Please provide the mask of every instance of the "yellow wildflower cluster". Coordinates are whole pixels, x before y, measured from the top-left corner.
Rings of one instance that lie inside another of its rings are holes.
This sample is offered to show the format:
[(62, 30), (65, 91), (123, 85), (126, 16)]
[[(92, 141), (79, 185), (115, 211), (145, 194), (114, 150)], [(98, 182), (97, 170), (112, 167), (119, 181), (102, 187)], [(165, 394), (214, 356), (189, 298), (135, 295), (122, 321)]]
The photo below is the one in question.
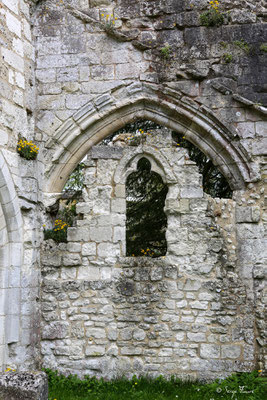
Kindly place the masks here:
[(29, 141), (21, 139), (18, 142), (17, 147), (17, 151), (20, 155), (20, 156), (29, 160), (34, 159), (35, 159), (38, 153), (39, 149), (32, 141)]
[(139, 145), (139, 144), (144, 142), (146, 136), (151, 136), (151, 133), (145, 131), (141, 129), (139, 129), (136, 135), (133, 135), (127, 138), (126, 141), (129, 145)]
[(106, 24), (110, 26), (115, 24), (115, 22), (118, 18), (116, 17), (112, 14), (106, 14), (106, 16), (103, 12), (101, 15), (101, 17), (102, 21)]
[(141, 250), (142, 255), (145, 256), (150, 257), (154, 255), (154, 252), (148, 248), (146, 250), (144, 249)]
[(59, 231), (67, 228), (69, 225), (65, 222), (60, 219), (57, 219), (55, 222), (55, 226), (54, 231)]
[(16, 370), (9, 367), (8, 366), (5, 370), (5, 372), (11, 372), (9, 371), (14, 372), (16, 371)]
[(209, 3), (212, 9), (213, 9), (217, 12), (219, 11), (218, 9), (219, 5), (219, 1), (217, 0), (212, 0), (210, 1), (209, 2)]

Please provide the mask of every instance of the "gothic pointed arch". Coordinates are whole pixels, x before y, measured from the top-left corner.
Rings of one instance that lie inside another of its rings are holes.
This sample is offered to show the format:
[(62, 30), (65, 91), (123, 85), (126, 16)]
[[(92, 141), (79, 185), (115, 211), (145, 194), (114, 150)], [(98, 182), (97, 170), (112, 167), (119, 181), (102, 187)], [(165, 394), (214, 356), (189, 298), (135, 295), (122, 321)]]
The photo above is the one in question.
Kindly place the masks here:
[(211, 159), (230, 183), (232, 189), (241, 189), (245, 187), (246, 182), (252, 182), (255, 178), (254, 167), (245, 150), (236, 140), (238, 134), (223, 124), (205, 107), (183, 96), (180, 92), (157, 85), (143, 83), (132, 83), (97, 97), (83, 107), (77, 112), (56, 131), (54, 136), (47, 143), (47, 178), (46, 193), (60, 193), (70, 173), (91, 147), (99, 142), (128, 123), (138, 119), (148, 119), (181, 133)]

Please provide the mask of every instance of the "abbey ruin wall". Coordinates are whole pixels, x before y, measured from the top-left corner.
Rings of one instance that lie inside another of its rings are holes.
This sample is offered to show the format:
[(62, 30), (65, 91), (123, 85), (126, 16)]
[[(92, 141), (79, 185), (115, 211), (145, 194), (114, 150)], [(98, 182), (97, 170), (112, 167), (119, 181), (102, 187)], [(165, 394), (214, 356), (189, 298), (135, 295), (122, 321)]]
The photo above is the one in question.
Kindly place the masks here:
[[(67, 372), (110, 377), (120, 373), (180, 374), (210, 378), (264, 366), (264, 272), (266, 261), (266, 144), (266, 7), (263, 1), (221, 0), (220, 5), (224, 18), (222, 25), (206, 27), (201, 22), (201, 15), (209, 9), (208, 2), (203, 0), (128, 1), (92, 0), (2, 0), (0, 9), (1, 87), (0, 141), (1, 259), (0, 357), (3, 368), (8, 365), (21, 369), (49, 366)], [(168, 252), (164, 259), (125, 257), (125, 196), (123, 186), (127, 167), (119, 167), (125, 157), (140, 157), (148, 152), (152, 165), (162, 165), (158, 171), (169, 185), (165, 209), (168, 220), (167, 240)], [(206, 154), (227, 178), (233, 191), (233, 199), (213, 199), (202, 192), (201, 177), (196, 166), (188, 161), (185, 149), (174, 149), (169, 141), (157, 152), (151, 143), (144, 147), (116, 149), (114, 158), (97, 152), (103, 139), (130, 122), (147, 119), (181, 133)], [(53, 218), (49, 212), (59, 198), (70, 173), (87, 154), (84, 200), (76, 206), (81, 218), (68, 231), (68, 244), (43, 240), (43, 224), (53, 225)], [(21, 158), (16, 150), (19, 136), (35, 142), (39, 149), (37, 160), (29, 161)]]
[[(85, 188), (76, 208), (79, 215), (76, 226), (68, 229), (68, 242), (56, 246), (52, 239), (43, 245), (42, 319), (42, 350), (44, 365), (68, 374), (74, 370), (79, 376), (90, 375), (103, 376), (110, 379), (119, 375), (130, 376), (135, 373), (156, 376), (160, 375), (210, 379), (219, 375), (226, 376), (231, 371), (243, 371), (253, 369), (255, 358), (254, 339), (253, 295), (247, 281), (250, 277), (249, 268), (238, 261), (237, 236), (250, 233), (253, 237), (261, 228), (255, 206), (250, 207), (254, 214), (253, 220), (247, 221), (244, 212), (250, 209), (238, 206), (234, 199), (214, 199), (203, 193), (201, 176), (185, 150), (176, 146), (166, 130), (161, 130), (147, 136), (145, 144), (136, 147), (98, 146), (93, 147), (85, 162)], [(125, 186), (127, 176), (136, 170), (138, 160), (143, 156), (151, 161), (152, 170), (161, 174), (169, 187), (164, 210), (167, 216), (167, 255), (158, 258), (126, 256), (126, 203)]]

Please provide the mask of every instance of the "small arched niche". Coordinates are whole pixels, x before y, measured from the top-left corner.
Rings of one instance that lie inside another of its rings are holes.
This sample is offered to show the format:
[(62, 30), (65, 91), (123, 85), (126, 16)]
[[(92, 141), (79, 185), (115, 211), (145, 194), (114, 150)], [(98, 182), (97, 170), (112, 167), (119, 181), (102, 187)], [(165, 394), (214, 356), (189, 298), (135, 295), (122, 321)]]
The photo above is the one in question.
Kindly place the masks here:
[(168, 190), (168, 186), (157, 172), (151, 171), (151, 163), (145, 156), (138, 160), (136, 171), (132, 172), (127, 178), (126, 183), (126, 256), (135, 256), (160, 257), (165, 255), (167, 251), (167, 244), (165, 235), (167, 226), (167, 218), (164, 212), (165, 201)]

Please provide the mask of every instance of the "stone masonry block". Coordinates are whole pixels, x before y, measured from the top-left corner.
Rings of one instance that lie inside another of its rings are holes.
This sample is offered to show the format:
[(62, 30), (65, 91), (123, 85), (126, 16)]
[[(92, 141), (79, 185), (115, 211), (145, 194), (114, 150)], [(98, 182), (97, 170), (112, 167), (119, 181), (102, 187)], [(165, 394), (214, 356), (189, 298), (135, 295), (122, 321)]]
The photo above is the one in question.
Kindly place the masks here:
[(101, 356), (105, 354), (105, 346), (95, 345), (91, 345), (93, 346), (87, 346), (85, 350), (85, 355), (88, 356), (94, 357)]
[(125, 185), (117, 184), (115, 187), (115, 196), (121, 198), (125, 198)]
[(126, 236), (125, 228), (123, 227), (114, 227), (113, 240), (114, 242), (123, 241), (125, 240), (125, 234)]
[(12, 14), (8, 12), (6, 14), (6, 23), (8, 28), (11, 32), (16, 34), (19, 37), (21, 37), (21, 22)]
[(66, 337), (68, 335), (69, 325), (67, 322), (53, 322), (49, 325), (47, 325), (43, 328), (42, 333), (42, 338), (45, 339), (51, 340), (56, 339), (62, 339)]
[(115, 213), (125, 213), (126, 211), (126, 203), (125, 199), (124, 199), (116, 198), (118, 199), (113, 199), (111, 203), (111, 211)]
[(105, 243), (100, 243), (98, 246), (97, 250), (99, 258), (100, 257), (116, 257), (120, 256), (120, 248), (119, 244)]
[(187, 187), (183, 187), (181, 190), (181, 198), (202, 198), (203, 196), (203, 191), (200, 187), (196, 186), (189, 186)]
[(2, 3), (6, 6), (12, 11), (16, 14), (18, 14), (18, 7), (19, 3), (18, 0), (2, 0)]
[(82, 247), (80, 243), (75, 242), (71, 243), (73, 242), (69, 242), (67, 245), (67, 249), (69, 252), (78, 253), (80, 252)]
[(105, 329), (101, 328), (87, 328), (86, 331), (86, 337), (91, 338), (91, 337), (95, 339), (105, 339), (106, 337), (106, 333)]
[(199, 332), (198, 333), (188, 332), (187, 335), (187, 339), (191, 342), (204, 342), (206, 341), (206, 337), (205, 333)]
[(201, 344), (200, 347), (200, 355), (202, 358), (209, 359), (219, 358), (220, 356), (220, 346), (215, 344)]
[(42, 259), (43, 265), (54, 266), (60, 266), (61, 264), (61, 258), (62, 258), (60, 253), (58, 252), (50, 252), (46, 251)]
[(90, 232), (89, 227), (72, 227), (68, 228), (68, 241), (77, 242), (88, 242), (90, 239)]
[(189, 279), (188, 278), (185, 284), (184, 289), (186, 291), (195, 291), (199, 290), (201, 286), (201, 282), (197, 280)]
[(63, 265), (66, 266), (76, 266), (81, 264), (81, 258), (80, 254), (74, 253), (69, 253), (64, 255), (63, 256)]
[(84, 243), (82, 246), (82, 256), (86, 256), (95, 255), (96, 253), (96, 243), (92, 242), (87, 242), (89, 243)]
[(252, 222), (259, 222), (260, 218), (260, 208), (256, 206), (250, 206), (246, 207), (242, 206), (237, 206), (236, 209), (236, 221), (237, 223)]
[(100, 279), (100, 269), (96, 267), (84, 266), (80, 266), (78, 269), (78, 279), (91, 280), (95, 281), (96, 280)]
[(235, 359), (239, 358), (241, 354), (241, 347), (238, 345), (222, 345), (222, 358), (226, 358)]
[(0, 396), (1, 400), (47, 400), (48, 396), (48, 382), (46, 374), (43, 372), (33, 372), (35, 373), (22, 372), (16, 373), (12, 372), (8, 372), (0, 376)]
[(102, 227), (91, 227), (90, 230), (90, 236), (91, 240), (96, 242), (100, 243), (104, 241), (111, 241), (112, 237), (112, 227), (104, 226)]

